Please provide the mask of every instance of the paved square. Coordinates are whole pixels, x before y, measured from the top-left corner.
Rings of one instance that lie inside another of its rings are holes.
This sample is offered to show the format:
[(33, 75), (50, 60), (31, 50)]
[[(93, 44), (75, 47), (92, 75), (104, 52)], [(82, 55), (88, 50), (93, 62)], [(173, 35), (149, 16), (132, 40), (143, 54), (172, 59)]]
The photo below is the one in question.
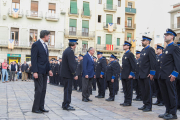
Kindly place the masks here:
[[(75, 107), (77, 111), (66, 111), (62, 110), (63, 92), (63, 88), (61, 87), (50, 85), (48, 83), (47, 89), (45, 107), (47, 109), (51, 111), (48, 113), (40, 114), (36, 114), (31, 112), (33, 102), (34, 94), (34, 82), (27, 82), (17, 81), (19, 82), (0, 83), (0, 120), (28, 120), (32, 119), (45, 120), (158, 120), (158, 114), (161, 114), (165, 112), (165, 107), (153, 106), (153, 111), (151, 112), (145, 113), (141, 111), (137, 110), (137, 108), (142, 106), (142, 102), (133, 101), (132, 106), (130, 107), (123, 107), (119, 105), (119, 104), (123, 102), (123, 93), (119, 93), (116, 97), (114, 102), (107, 102), (106, 103), (105, 98), (101, 99), (94, 98), (96, 94), (97, 96), (97, 91), (93, 91), (93, 95), (89, 96), (91, 97), (89, 98), (93, 100), (93, 102), (87, 102), (89, 103), (82, 102), (82, 97), (81, 93), (74, 91), (72, 93), (72, 101), (71, 105)], [(109, 92), (107, 89), (106, 91), (106, 98), (109, 98), (108, 97)], [(179, 119), (180, 119), (180, 113), (178, 110), (177, 114)], [(153, 98), (153, 102), (157, 101)], [(120, 85), (121, 87), (121, 82)]]

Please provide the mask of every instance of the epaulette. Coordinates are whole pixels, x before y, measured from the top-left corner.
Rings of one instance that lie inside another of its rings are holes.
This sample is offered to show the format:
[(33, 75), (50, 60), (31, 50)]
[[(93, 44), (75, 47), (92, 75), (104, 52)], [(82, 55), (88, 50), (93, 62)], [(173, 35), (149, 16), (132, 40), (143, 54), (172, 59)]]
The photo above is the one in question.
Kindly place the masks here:
[(178, 47), (179, 46), (175, 43), (173, 43), (173, 45)]

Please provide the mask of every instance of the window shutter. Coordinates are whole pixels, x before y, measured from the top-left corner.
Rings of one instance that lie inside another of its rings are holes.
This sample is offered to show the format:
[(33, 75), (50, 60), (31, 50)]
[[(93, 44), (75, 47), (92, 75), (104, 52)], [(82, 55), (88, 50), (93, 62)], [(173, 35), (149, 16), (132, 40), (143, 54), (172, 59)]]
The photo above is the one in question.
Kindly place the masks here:
[(107, 44), (111, 45), (112, 43), (112, 35), (108, 34), (106, 34), (106, 44)]
[(110, 11), (113, 7), (113, 0), (107, 0), (107, 9), (110, 9)]
[(130, 17), (128, 17), (128, 20), (132, 20), (132, 18)]
[(12, 3), (20, 3), (20, 0), (12, 0)]
[(70, 19), (69, 24), (70, 27), (76, 27), (76, 23), (78, 23), (76, 21), (78, 20), (75, 19)]
[(49, 3), (49, 9), (52, 10), (56, 10), (56, 4), (54, 3)]
[(112, 15), (108, 15), (107, 13), (106, 18), (106, 24), (111, 23), (112, 23)]
[(38, 11), (38, 2), (36, 1), (31, 1), (31, 11)]
[(88, 44), (88, 41), (82, 41), (82, 44)]
[(117, 46), (120, 46), (120, 38), (117, 38)]
[(101, 44), (101, 38), (102, 37), (98, 36), (97, 44)]
[(70, 13), (73, 14), (77, 14), (77, 1), (71, 0), (70, 5)]
[(131, 38), (131, 33), (127, 33), (127, 37)]
[(89, 3), (87, 2), (83, 2), (83, 5), (84, 15), (89, 16), (90, 16), (90, 14)]
[(83, 20), (82, 23), (82, 28), (89, 28), (89, 21), (87, 21)]

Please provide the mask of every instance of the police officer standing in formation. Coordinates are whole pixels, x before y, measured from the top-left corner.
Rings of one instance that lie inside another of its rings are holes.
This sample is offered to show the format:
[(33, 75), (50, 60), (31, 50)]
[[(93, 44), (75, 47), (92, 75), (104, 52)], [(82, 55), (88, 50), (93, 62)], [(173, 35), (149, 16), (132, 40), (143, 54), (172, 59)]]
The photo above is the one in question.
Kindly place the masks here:
[(62, 58), (59, 58), (59, 75), (60, 87), (63, 87), (64, 85), (61, 73), (62, 67)]
[(165, 39), (163, 40), (167, 43), (167, 47), (163, 50), (163, 53), (161, 57), (162, 58), (162, 62), (160, 64), (160, 71), (159, 80), (159, 84), (163, 99), (166, 109), (165, 113), (158, 116), (161, 118), (166, 119), (177, 119), (177, 99), (176, 84), (175, 80), (178, 76), (180, 71), (180, 50), (177, 44), (174, 43), (174, 40), (177, 35), (175, 32), (170, 29), (167, 29), (166, 33), (163, 35), (165, 35)]
[(54, 84), (57, 85), (59, 85), (59, 67), (58, 60), (55, 61), (55, 66), (54, 71), (55, 75), (54, 73), (55, 80)]
[(131, 45), (132, 44), (126, 41), (125, 42), (123, 46), (123, 50), (125, 50), (125, 52), (122, 59), (122, 72), (121, 76), (122, 78), (122, 82), (124, 94), (124, 103), (122, 103), (119, 105), (126, 106), (131, 106), (132, 100), (133, 84), (133, 77), (135, 77), (135, 69), (136, 65), (134, 56), (132, 52), (130, 51)]
[(104, 76), (105, 75), (106, 67), (107, 65), (106, 60), (102, 55), (103, 53), (98, 51), (97, 53), (97, 57), (98, 59), (97, 64), (95, 70), (96, 68), (95, 75), (96, 73), (96, 77), (98, 88), (98, 95), (94, 97), (99, 98), (104, 98), (105, 96), (105, 90), (106, 84)]
[[(52, 84), (53, 78), (53, 76), (49, 76), (49, 77), (50, 82), (48, 83)], [(51, 59), (50, 64), (51, 69), (54, 69), (53, 68), (53, 59), (52, 61)], [(52, 70), (52, 71), (53, 71), (54, 70)]]
[(55, 62), (57, 61), (53, 60), (52, 69), (53, 74), (52, 79), (52, 84), (55, 84)]
[(159, 80), (158, 80), (160, 69), (160, 64), (162, 57), (161, 59), (163, 49), (165, 48), (159, 45), (157, 45), (156, 54), (157, 54), (156, 57), (156, 73), (154, 77), (154, 83), (156, 90), (157, 100), (154, 104), (153, 102), (153, 105), (163, 106), (164, 104), (161, 93), (159, 86)]
[[(176, 79), (176, 84), (177, 92), (178, 100), (177, 109), (179, 109), (180, 111), (180, 75), (178, 75), (178, 77)], [(180, 49), (180, 42), (177, 42), (177, 44), (179, 47)]]
[(135, 84), (136, 96), (137, 94), (136, 98), (132, 99), (135, 101), (142, 101), (141, 90), (139, 82), (139, 68), (140, 54), (141, 52), (137, 50), (136, 53), (136, 63), (135, 74), (135, 78), (133, 82), (137, 83)]
[[(77, 80), (74, 79), (73, 82), (73, 89), (71, 90), (76, 90), (77, 92), (77, 87), (78, 85)], [(75, 64), (76, 67), (76, 71), (77, 73), (78, 63), (78, 59), (75, 55), (75, 59), (76, 65)]]
[(141, 52), (139, 64), (139, 81), (142, 94), (143, 103), (144, 105), (140, 108), (138, 108), (138, 110), (142, 110), (143, 112), (147, 112), (152, 111), (152, 94), (150, 80), (153, 80), (153, 78), (155, 74), (156, 70), (155, 72), (156, 66), (156, 59), (155, 50), (151, 47), (150, 46), (150, 42), (152, 39), (148, 37), (144, 36), (143, 35), (142, 46), (144, 47)]
[[(92, 91), (96, 91), (96, 80), (97, 82), (96, 78), (94, 78), (92, 84)], [(96, 71), (96, 67), (97, 63), (96, 61), (97, 59), (94, 55), (93, 59), (94, 61), (94, 66), (95, 70), (94, 73)]]
[(109, 61), (110, 59), (110, 61), (106, 68), (106, 70), (105, 77), (106, 75), (105, 79), (107, 83), (108, 89), (109, 87), (109, 93), (110, 91), (109, 95), (109, 98), (105, 100), (108, 101), (114, 101), (115, 97), (115, 77), (118, 77), (116, 76), (117, 70), (117, 68), (115, 62), (116, 56), (113, 55), (113, 53), (110, 57)]
[(115, 93), (117, 96), (119, 89), (119, 82), (120, 72), (120, 68), (119, 59), (116, 58), (115, 61), (116, 67), (117, 67), (115, 81)]
[(79, 60), (77, 68), (77, 72), (76, 72), (78, 76), (78, 82), (79, 88), (78, 92), (82, 92), (82, 76), (83, 62), (83, 55), (79, 54)]
[(63, 53), (62, 60), (62, 67), (61, 74), (63, 78), (64, 84), (64, 99), (62, 105), (63, 110), (75, 110), (75, 108), (71, 106), (70, 105), (71, 101), (72, 87), (72, 83), (74, 79), (77, 80), (78, 78), (78, 77), (75, 72), (76, 70), (76, 64), (74, 52), (75, 49), (77, 44), (77, 39), (70, 39), (69, 42), (69, 47), (67, 48), (66, 49)]

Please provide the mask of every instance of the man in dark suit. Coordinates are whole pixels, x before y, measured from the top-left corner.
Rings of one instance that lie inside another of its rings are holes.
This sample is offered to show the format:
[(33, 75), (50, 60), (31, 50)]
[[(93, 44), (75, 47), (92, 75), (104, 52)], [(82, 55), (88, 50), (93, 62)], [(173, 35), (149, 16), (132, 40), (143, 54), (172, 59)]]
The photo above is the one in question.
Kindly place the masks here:
[(64, 84), (64, 99), (62, 105), (63, 110), (75, 110), (71, 105), (70, 107), (71, 99), (72, 89), (72, 85), (73, 79), (77, 80), (78, 78), (78, 76), (76, 74), (76, 64), (74, 52), (75, 49), (77, 44), (77, 39), (69, 39), (69, 47), (67, 48), (66, 49), (63, 53), (62, 60), (62, 67), (61, 74), (63, 78)]
[(78, 82), (79, 88), (78, 92), (82, 92), (82, 76), (83, 62), (83, 55), (79, 54), (79, 60), (77, 68)]
[(86, 102), (91, 101), (93, 101), (89, 99), (90, 93), (91, 91), (90, 90), (92, 86), (92, 81), (95, 76), (94, 70), (94, 66), (93, 55), (95, 51), (94, 48), (90, 47), (86, 55), (84, 55), (83, 60), (83, 73), (82, 78), (83, 76), (82, 81), (82, 101)]
[(34, 101), (33, 105), (32, 112), (36, 113), (49, 112), (49, 111), (44, 108), (45, 100), (44, 100), (45, 98), (47, 82), (47, 76), (49, 72), (49, 76), (53, 76), (53, 74), (50, 67), (49, 60), (49, 54), (47, 46), (45, 43), (46, 41), (47, 43), (50, 37), (50, 32), (46, 30), (42, 30), (40, 33), (40, 38), (37, 42), (33, 43), (31, 50), (31, 60), (33, 76), (34, 77), (35, 89)]

